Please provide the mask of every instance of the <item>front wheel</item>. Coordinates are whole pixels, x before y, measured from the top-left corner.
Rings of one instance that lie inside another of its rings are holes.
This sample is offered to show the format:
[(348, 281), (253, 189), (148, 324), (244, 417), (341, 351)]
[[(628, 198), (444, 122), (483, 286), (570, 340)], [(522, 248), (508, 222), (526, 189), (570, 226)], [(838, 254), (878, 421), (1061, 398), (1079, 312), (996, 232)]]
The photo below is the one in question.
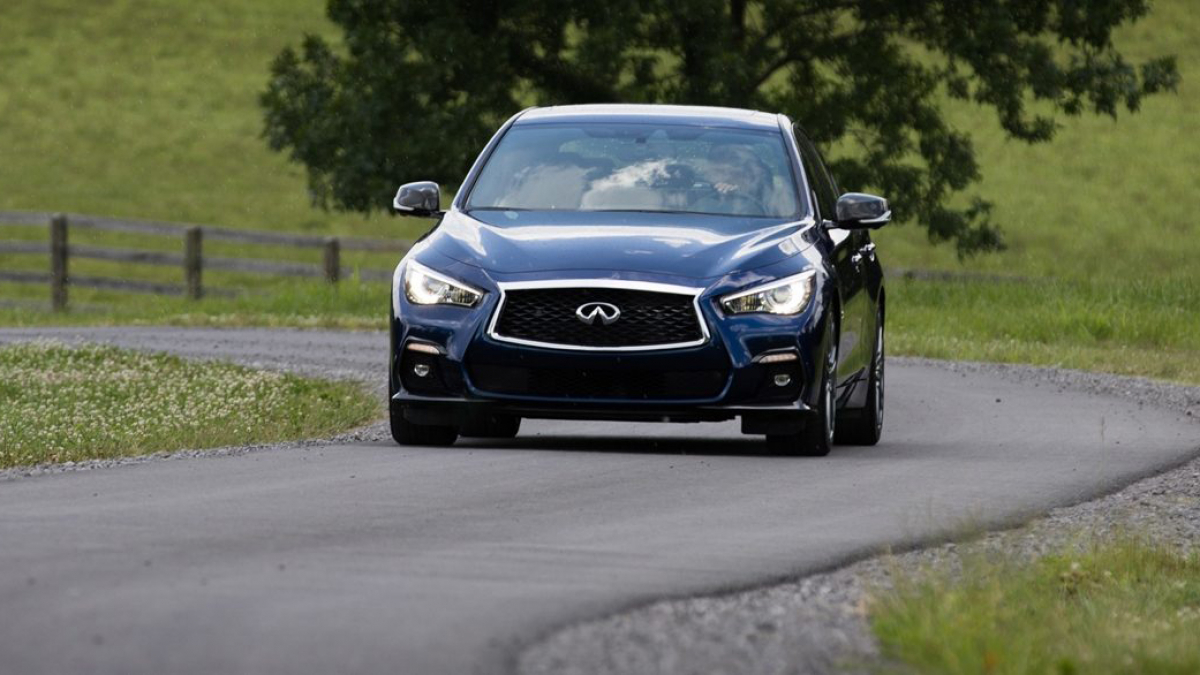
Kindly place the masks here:
[(884, 346), (885, 335), (882, 311), (876, 321), (877, 328), (868, 381), (868, 389), (864, 408), (860, 411), (856, 411), (853, 417), (837, 421), (837, 443), (850, 445), (871, 446), (876, 445), (881, 438), (884, 416), (884, 392), (886, 360)]
[(821, 393), (813, 414), (802, 431), (797, 434), (767, 435), (768, 446), (774, 451), (780, 454), (815, 457), (828, 455), (832, 448), (835, 434), (836, 404), (835, 394), (839, 335), (834, 331), (826, 357), (821, 380)]
[(458, 439), (458, 430), (455, 426), (432, 425), (423, 425), (412, 423), (405, 418), (402, 406), (395, 402), (390, 402), (390, 427), (392, 436), (396, 443), (407, 446), (450, 446)]

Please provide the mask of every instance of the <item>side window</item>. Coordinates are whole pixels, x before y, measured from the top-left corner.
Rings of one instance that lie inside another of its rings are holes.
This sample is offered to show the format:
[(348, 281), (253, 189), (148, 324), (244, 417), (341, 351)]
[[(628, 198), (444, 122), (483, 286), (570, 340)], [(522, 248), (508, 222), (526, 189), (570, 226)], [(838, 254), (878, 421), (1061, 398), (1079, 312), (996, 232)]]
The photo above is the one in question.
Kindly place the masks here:
[(807, 137), (797, 129), (795, 135), (798, 146), (800, 150), (806, 174), (810, 182), (810, 187), (815, 193), (822, 218), (829, 219), (834, 218), (837, 190), (828, 172), (815, 148)]

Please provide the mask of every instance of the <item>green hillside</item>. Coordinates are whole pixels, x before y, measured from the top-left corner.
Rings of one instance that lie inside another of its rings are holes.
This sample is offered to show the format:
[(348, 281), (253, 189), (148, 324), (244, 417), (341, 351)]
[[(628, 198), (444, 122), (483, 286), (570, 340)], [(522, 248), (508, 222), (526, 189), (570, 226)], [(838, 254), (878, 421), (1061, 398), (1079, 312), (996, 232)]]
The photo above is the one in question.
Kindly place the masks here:
[(1200, 205), (1200, 73), (1200, 7), (1188, 0), (1155, 0), (1149, 17), (1117, 34), (1117, 45), (1133, 60), (1169, 54), (1177, 55), (1182, 79), (1178, 94), (1149, 97), (1138, 114), (1122, 113), (1117, 121), (1104, 117), (1060, 118), (1061, 130), (1052, 143), (1033, 146), (1003, 138), (992, 111), (960, 104), (951, 105), (953, 123), (974, 137), (985, 180), (972, 191), (996, 203), (995, 217), (1007, 234), (1010, 250), (959, 263), (950, 247), (930, 248), (919, 228), (899, 228), (880, 234), (890, 263), (897, 266), (971, 270), (991, 273), (1083, 279), (1110, 278), (1123, 281), (1151, 276), (1200, 278), (1200, 225), (1194, 215)]
[(304, 33), (334, 34), (334, 28), (324, 17), (322, 0), (208, 0), (199, 3), (174, 0), (6, 0), (0, 4), (0, 204), (0, 209), (57, 210), (271, 229), (386, 235), (394, 232), (397, 220), (330, 214), (310, 207), (302, 170), (266, 148), (260, 136), (262, 126), (257, 97), (265, 84), (271, 59), (286, 45), (297, 42)]

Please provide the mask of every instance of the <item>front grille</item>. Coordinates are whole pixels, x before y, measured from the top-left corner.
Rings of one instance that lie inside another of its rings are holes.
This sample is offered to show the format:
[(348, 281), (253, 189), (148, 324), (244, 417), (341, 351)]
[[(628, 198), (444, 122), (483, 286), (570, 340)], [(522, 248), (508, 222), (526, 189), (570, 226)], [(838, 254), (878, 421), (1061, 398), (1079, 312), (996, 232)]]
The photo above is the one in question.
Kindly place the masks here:
[[(607, 348), (651, 347), (661, 345), (696, 344), (705, 339), (691, 295), (613, 288), (549, 288), (509, 290), (494, 329), (495, 337), (506, 338), (568, 346)], [(578, 319), (576, 312), (581, 306), (591, 302), (609, 303), (620, 309), (620, 316), (616, 321), (606, 325), (600, 320), (590, 325)]]
[(474, 386), (483, 391), (503, 395), (544, 397), (548, 398), (650, 400), (698, 400), (715, 398), (723, 391), (728, 376), (726, 372), (717, 370), (683, 371), (621, 371), (597, 369), (561, 369), (487, 365), (472, 365), (469, 370)]

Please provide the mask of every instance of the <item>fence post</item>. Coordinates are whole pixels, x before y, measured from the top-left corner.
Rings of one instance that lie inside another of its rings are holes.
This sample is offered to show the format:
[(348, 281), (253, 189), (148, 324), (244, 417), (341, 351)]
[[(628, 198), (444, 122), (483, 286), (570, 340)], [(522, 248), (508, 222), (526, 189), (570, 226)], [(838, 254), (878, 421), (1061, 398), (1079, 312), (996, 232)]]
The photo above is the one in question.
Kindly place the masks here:
[(68, 296), (68, 220), (66, 214), (55, 214), (52, 218), (50, 225), (51, 304), (54, 311), (66, 311)]
[(184, 252), (184, 272), (188, 298), (195, 300), (201, 299), (203, 293), (202, 282), (202, 243), (203, 237), (202, 230), (199, 226), (188, 227), (185, 233)]
[(335, 237), (330, 237), (325, 240), (324, 249), (324, 269), (327, 282), (336, 284), (339, 280), (340, 272), (340, 245), (339, 240)]

